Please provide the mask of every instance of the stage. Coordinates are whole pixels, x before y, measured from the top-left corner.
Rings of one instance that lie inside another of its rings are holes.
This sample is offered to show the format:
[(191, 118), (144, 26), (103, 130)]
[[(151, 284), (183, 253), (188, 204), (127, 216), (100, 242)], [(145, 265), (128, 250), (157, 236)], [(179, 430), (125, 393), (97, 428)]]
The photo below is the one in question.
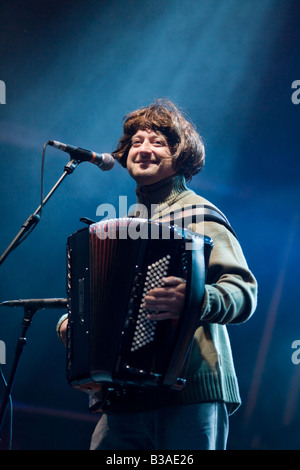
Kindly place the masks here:
[[(247, 2), (237, 0), (93, 1), (5, 1), (0, 5), (0, 186), (1, 254), (6, 249), (27, 219), (40, 204), (42, 155), (44, 143), (54, 140), (102, 153), (112, 153), (121, 134), (124, 115), (159, 98), (171, 99), (189, 116), (204, 140), (206, 151), (206, 167), (188, 183), (189, 187), (209, 200), (224, 212), (237, 234), (248, 263), (258, 282), (258, 307), (252, 318), (243, 325), (227, 325), (243, 404), (230, 418), (229, 450), (298, 450), (300, 446), (300, 339), (298, 290), (300, 254), (299, 249), (300, 156), (299, 147), (300, 103), (299, 40), (300, 6), (297, 0), (254, 0)], [(8, 407), (0, 437), (2, 449), (9, 448), (12, 430), (12, 450), (87, 450), (97, 417), (88, 412), (88, 397), (67, 385), (65, 349), (56, 336), (56, 324), (65, 309), (45, 309), (35, 312), (13, 386), (12, 403)], [(84, 161), (68, 175), (45, 206), (38, 224), (25, 240), (10, 253), (0, 267), (0, 302), (16, 299), (66, 298), (66, 245), (68, 236), (83, 227), (82, 217), (99, 220), (99, 207), (114, 207), (118, 218), (121, 196), (122, 210), (135, 203), (135, 184), (118, 162), (111, 171), (104, 171)], [(0, 308), (0, 359), (2, 372), (8, 381), (21, 328), (23, 308)], [(44, 197), (62, 174), (69, 159), (68, 154), (48, 145), (44, 156)], [(0, 397), (4, 397), (5, 387), (1, 380)]]

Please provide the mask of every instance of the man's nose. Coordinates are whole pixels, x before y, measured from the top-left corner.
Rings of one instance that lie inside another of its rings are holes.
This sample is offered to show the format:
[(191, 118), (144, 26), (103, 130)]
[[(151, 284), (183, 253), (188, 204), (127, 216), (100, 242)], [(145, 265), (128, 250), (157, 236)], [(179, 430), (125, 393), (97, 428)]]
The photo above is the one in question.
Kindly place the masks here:
[(139, 150), (141, 154), (145, 153), (143, 154), (148, 154), (152, 152), (152, 147), (150, 142), (146, 140), (144, 140), (139, 149)]

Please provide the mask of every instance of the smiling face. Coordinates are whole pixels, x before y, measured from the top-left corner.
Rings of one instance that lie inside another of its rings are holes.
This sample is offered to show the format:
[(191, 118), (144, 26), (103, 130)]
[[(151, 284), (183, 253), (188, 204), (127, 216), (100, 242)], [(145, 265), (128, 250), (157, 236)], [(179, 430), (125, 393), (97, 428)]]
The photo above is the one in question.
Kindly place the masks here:
[(175, 174), (175, 171), (173, 167), (173, 158), (167, 141), (163, 134), (157, 133), (151, 130), (138, 130), (133, 136), (131, 140), (131, 146), (128, 154), (127, 163), (127, 170), (134, 180), (140, 185), (150, 185)]

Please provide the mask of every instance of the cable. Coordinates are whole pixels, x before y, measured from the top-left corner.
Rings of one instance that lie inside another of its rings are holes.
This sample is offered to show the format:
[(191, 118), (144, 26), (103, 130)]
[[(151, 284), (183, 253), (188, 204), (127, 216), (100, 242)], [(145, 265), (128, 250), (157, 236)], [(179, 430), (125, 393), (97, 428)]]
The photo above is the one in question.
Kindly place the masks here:
[[(35, 217), (40, 218), (42, 214), (43, 204), (44, 179), (44, 170), (45, 156), (46, 146), (48, 145), (48, 141), (43, 147), (42, 157), (41, 174), (41, 184), (40, 199), (41, 201), (39, 210)], [(9, 397), (10, 409), (10, 418), (9, 441), (9, 450), (13, 449), (12, 448), (12, 439), (13, 417), (13, 403), (12, 398), (10, 393)], [(19, 246), (29, 235), (37, 225), (33, 223), (32, 225), (23, 237), (16, 243), (15, 247)], [(1, 365), (0, 366), (0, 373), (4, 386), (7, 387), (7, 382), (4, 375)]]
[[(10, 416), (9, 435), (9, 450), (13, 449), (12, 448), (12, 437), (13, 419), (13, 404), (11, 395), (9, 395), (10, 409)], [(7, 387), (7, 382), (4, 375), (1, 365), (0, 366), (0, 374), (5, 387)]]
[[(42, 155), (41, 174), (41, 179), (40, 200), (40, 208), (38, 212), (35, 216), (36, 218), (40, 219), (42, 215), (43, 203), (44, 195), (43, 197), (44, 187), (44, 174), (45, 158), (46, 148), (48, 144), (48, 142), (44, 144), (43, 149)], [(36, 225), (34, 222), (32, 225), (22, 237), (16, 244), (15, 247), (19, 246), (31, 233), (34, 229)]]
[(42, 156), (41, 175), (41, 183), (40, 202), (40, 208), (39, 215), (41, 218), (42, 213), (43, 203), (43, 199), (44, 181), (44, 172), (45, 156), (46, 148), (48, 144), (48, 142), (44, 144), (43, 149)]

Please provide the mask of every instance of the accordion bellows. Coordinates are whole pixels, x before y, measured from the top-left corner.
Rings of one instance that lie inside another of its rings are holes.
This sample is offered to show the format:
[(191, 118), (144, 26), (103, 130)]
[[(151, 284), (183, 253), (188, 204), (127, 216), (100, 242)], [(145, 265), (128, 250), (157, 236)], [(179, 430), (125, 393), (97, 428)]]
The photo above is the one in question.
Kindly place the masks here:
[[(206, 268), (212, 246), (212, 240), (176, 226), (137, 218), (123, 218), (103, 221), (90, 225), (69, 236), (67, 247), (67, 288), (69, 315), (67, 350), (67, 378), (70, 385), (84, 391), (100, 389), (105, 384), (110, 387), (116, 384), (136, 385), (146, 387), (169, 387), (182, 390), (185, 382), (184, 370), (195, 330), (199, 323), (199, 314), (204, 294)], [(161, 285), (161, 278), (170, 275), (184, 278), (186, 282), (186, 292), (184, 308), (178, 320), (153, 321), (147, 318), (148, 312), (142, 306), (144, 297), (151, 288)]]

